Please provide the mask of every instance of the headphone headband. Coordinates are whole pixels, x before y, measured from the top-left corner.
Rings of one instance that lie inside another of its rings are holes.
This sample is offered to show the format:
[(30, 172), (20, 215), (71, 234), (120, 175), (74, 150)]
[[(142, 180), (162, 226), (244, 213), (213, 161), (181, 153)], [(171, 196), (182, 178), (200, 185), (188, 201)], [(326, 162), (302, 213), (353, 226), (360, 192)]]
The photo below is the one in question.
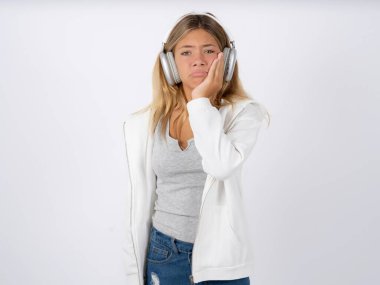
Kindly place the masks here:
[(188, 13), (187, 13), (179, 18), (168, 32), (167, 32), (163, 42), (162, 43), (162, 51), (164, 51), (164, 47), (172, 30), (182, 19), (190, 15), (204, 15), (209, 17), (218, 23), (226, 32), (230, 40), (231, 45), (234, 47), (234, 40), (231, 39), (230, 35), (231, 35), (228, 31), (221, 23), (216, 17), (209, 14), (206, 13), (208, 12), (199, 12), (193, 11)]

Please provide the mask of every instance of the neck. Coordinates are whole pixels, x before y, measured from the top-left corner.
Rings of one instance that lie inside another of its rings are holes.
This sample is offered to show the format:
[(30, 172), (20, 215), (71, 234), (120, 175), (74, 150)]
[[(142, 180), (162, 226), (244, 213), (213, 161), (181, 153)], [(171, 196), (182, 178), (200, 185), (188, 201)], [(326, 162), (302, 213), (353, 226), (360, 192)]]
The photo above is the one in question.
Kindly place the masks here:
[(186, 101), (189, 102), (193, 99), (192, 98), (191, 94), (192, 90), (188, 88), (187, 88), (182, 85), (182, 93), (184, 96)]

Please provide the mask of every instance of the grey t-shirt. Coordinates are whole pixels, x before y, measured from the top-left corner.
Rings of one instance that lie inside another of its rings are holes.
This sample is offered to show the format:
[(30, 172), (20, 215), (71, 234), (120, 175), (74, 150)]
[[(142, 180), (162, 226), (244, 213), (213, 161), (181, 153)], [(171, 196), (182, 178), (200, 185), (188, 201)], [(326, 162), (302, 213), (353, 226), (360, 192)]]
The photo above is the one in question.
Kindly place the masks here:
[(194, 142), (194, 138), (188, 140), (186, 149), (182, 150), (178, 144), (178, 141), (169, 135), (169, 123), (167, 124), (165, 133), (167, 141), (165, 141), (160, 135), (161, 120), (155, 130), (153, 147), (152, 162), (152, 166), (157, 178), (157, 189), (156, 187), (157, 199), (155, 202), (154, 211), (152, 219), (153, 226), (160, 231), (177, 239), (182, 241), (194, 243), (198, 224), (199, 213), (203, 189), (207, 175), (203, 170), (201, 162), (201, 157), (196, 148)]

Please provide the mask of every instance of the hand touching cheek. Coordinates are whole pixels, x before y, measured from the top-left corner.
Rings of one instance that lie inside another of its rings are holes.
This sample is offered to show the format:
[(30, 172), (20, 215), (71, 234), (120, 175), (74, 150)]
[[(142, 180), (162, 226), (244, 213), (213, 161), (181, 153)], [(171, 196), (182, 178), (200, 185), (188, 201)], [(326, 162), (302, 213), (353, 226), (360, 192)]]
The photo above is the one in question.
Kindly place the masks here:
[(193, 99), (204, 97), (210, 98), (217, 95), (219, 91), (223, 86), (224, 66), (224, 61), (223, 52), (219, 52), (217, 57), (213, 61), (208, 73), (204, 80), (195, 88), (193, 90), (191, 95)]

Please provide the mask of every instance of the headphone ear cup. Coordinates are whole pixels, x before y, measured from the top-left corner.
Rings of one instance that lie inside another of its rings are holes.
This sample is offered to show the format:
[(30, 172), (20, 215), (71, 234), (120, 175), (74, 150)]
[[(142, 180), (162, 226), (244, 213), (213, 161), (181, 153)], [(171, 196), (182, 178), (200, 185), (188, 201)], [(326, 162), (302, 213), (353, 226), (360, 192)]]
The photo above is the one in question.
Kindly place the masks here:
[(175, 60), (172, 52), (167, 52), (167, 58), (172, 72), (173, 78), (176, 84), (180, 83), (181, 81), (178, 70), (177, 71)]
[(174, 84), (174, 80), (172, 75), (171, 72), (170, 64), (169, 63), (165, 53), (163, 52), (161, 52), (159, 56), (163, 72), (167, 82), (169, 85), (173, 85)]
[(231, 48), (225, 47), (223, 51), (224, 57), (224, 80), (228, 82), (232, 79), (233, 74), (237, 57), (237, 53), (235, 48)]
[(173, 85), (181, 82), (175, 63), (175, 61), (172, 52), (166, 52), (168, 53), (161, 52), (160, 55), (160, 60), (165, 77), (169, 85)]

